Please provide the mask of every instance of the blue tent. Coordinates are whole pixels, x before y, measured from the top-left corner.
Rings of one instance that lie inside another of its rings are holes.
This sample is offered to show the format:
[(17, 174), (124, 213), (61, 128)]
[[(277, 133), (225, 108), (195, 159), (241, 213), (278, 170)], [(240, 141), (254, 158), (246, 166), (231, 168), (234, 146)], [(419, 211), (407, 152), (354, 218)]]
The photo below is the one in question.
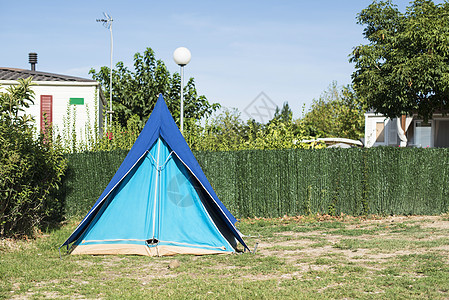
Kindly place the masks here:
[(73, 243), (72, 254), (132, 254), (154, 256), (181, 254), (194, 254), (231, 253), (236, 251), (237, 242), (241, 243), (245, 250), (249, 250), (235, 226), (237, 221), (218, 198), (200, 167), (173, 119), (161, 94), (160, 95), (151, 116), (123, 162), (104, 191), (91, 209), (72, 234), (61, 246), (68, 246)]

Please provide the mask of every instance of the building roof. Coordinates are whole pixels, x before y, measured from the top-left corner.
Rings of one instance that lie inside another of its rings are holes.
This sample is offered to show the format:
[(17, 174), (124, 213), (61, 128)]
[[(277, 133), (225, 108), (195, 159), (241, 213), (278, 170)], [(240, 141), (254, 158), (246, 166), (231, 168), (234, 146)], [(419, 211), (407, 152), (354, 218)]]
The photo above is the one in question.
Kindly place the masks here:
[(94, 80), (77, 77), (65, 75), (35, 71), (23, 69), (0, 67), (0, 81), (12, 80), (25, 79), (31, 76), (33, 77), (33, 81), (43, 81), (64, 82), (97, 82)]

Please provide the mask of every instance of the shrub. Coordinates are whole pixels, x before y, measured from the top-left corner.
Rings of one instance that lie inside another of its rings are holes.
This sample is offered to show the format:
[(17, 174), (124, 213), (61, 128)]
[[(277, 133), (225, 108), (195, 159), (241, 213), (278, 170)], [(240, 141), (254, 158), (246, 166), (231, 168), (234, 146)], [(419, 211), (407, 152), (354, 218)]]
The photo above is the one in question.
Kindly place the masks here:
[[(61, 215), (63, 205), (56, 199), (49, 196), (52, 191), (58, 188), (60, 182), (66, 166), (66, 162), (57, 143), (53, 142), (51, 136), (37, 135), (34, 130), (29, 116), (20, 113), (32, 101), (33, 93), (30, 89), (31, 79), (25, 80), (20, 80), (19, 85), (8, 88), (6, 93), (0, 93), (0, 152), (0, 236), (32, 235), (34, 229), (40, 225), (45, 218), (54, 219)], [(48, 134), (52, 130), (47, 130)]]

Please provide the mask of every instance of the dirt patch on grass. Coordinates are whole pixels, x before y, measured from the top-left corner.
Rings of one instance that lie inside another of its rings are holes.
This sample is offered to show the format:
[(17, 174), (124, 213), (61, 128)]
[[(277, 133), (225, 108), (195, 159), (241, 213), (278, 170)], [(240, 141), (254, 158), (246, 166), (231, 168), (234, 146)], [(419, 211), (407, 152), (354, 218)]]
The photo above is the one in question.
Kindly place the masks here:
[(30, 240), (26, 239), (18, 239), (4, 238), (0, 238), (0, 255), (2, 252), (4, 253), (17, 251), (21, 251), (33, 248), (35, 248), (35, 247), (34, 243), (31, 243)]
[[(297, 264), (302, 271), (318, 270), (325, 271), (330, 268), (332, 260), (359, 264), (373, 268), (381, 269), (384, 261), (397, 257), (415, 254), (422, 254), (432, 251), (439, 251), (449, 255), (449, 245), (443, 245), (432, 248), (418, 247), (412, 249), (406, 249), (399, 246), (380, 250), (376, 248), (376, 241), (383, 242), (406, 241), (415, 242), (433, 241), (449, 237), (449, 220), (440, 216), (393, 216), (380, 219), (361, 219), (356, 222), (352, 218), (341, 228), (328, 228), (324, 229), (318, 225), (316, 230), (304, 233), (291, 231), (275, 233), (273, 238), (263, 238), (257, 239), (258, 245), (258, 255), (279, 257), (285, 259), (287, 263), (294, 263), (305, 259), (309, 262)], [(377, 229), (371, 234), (357, 234), (351, 235), (351, 230), (355, 231), (361, 229), (370, 230)], [(329, 257), (329, 263), (316, 264), (316, 259)], [(348, 246), (354, 240), (354, 245), (347, 249), (338, 244), (343, 240)], [(347, 231), (347, 235), (337, 234), (343, 229)], [(359, 246), (361, 241), (365, 241), (367, 246)]]

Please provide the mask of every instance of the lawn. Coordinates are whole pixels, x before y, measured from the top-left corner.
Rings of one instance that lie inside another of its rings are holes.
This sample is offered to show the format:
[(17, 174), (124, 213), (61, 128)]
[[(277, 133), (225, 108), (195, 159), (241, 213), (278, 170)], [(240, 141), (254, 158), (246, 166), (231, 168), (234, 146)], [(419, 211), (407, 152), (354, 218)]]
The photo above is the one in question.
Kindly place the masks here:
[(449, 215), (441, 216), (379, 217), (357, 218), (345, 216), (336, 218), (327, 216), (291, 217), (272, 219), (245, 219), (238, 225), (243, 234), (250, 235), (245, 239), (252, 249), (258, 243), (256, 254), (160, 257), (120, 256), (76, 256), (64, 255), (59, 259), (58, 247), (77, 225), (73, 221), (56, 230), (43, 234), (35, 240), (24, 241), (0, 240), (0, 298), (10, 299), (47, 298), (84, 299), (88, 298), (173, 299), (331, 299), (383, 299), (387, 298), (404, 299), (449, 299)]

